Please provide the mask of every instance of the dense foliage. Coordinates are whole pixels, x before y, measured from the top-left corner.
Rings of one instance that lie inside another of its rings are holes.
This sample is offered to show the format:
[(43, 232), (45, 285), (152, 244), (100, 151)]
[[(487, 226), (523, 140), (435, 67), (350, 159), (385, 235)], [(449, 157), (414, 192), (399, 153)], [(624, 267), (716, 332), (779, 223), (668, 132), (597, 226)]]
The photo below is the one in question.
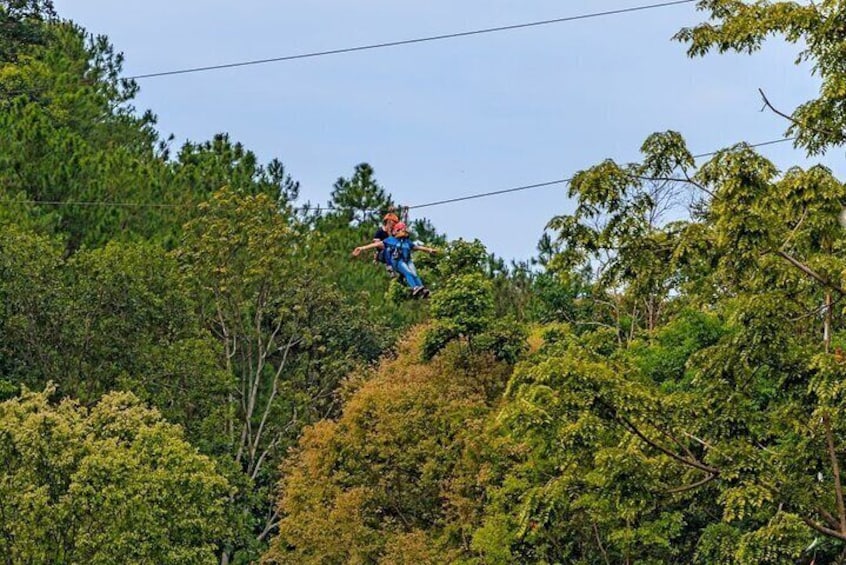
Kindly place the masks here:
[[(353, 247), (369, 241), (383, 213), (398, 206), (366, 162), (337, 179), (327, 206), (301, 202), (299, 184), (278, 159), (262, 165), (253, 153), (224, 133), (174, 150), (156, 128), (155, 116), (131, 105), (139, 86), (121, 76), (122, 57), (108, 42), (57, 16), (48, 0), (0, 0), (0, 553), (7, 563), (466, 563), (814, 563), (846, 561), (846, 507), (841, 466), (846, 449), (846, 320), (846, 231), (839, 221), (846, 199), (845, 185), (823, 166), (782, 170), (743, 143), (696, 161), (679, 132), (656, 132), (644, 141), (638, 163), (603, 161), (572, 176), (573, 213), (551, 218), (534, 260), (508, 266), (477, 241), (450, 241), (424, 218), (413, 218), (414, 235), (439, 249), (436, 255), (415, 258), (433, 297), (417, 302), (377, 264), (349, 257)], [(753, 52), (773, 33), (800, 44), (822, 80), (820, 95), (792, 112), (773, 112), (811, 155), (844, 143), (843, 1), (813, 3), (703, 0), (698, 5), (710, 20), (676, 35), (696, 57), (713, 49)]]
[(55, 390), (50, 387), (43, 394), (24, 391), (20, 397), (0, 404), (0, 454), (4, 463), (0, 475), (0, 550), (8, 563), (157, 563), (170, 564), (209, 563), (217, 549), (215, 541), (225, 532), (225, 500), (230, 487), (211, 459), (198, 453), (184, 438), (179, 428), (164, 421), (158, 412), (144, 407), (131, 393), (109, 393), (88, 409), (67, 398), (54, 406), (47, 396)]

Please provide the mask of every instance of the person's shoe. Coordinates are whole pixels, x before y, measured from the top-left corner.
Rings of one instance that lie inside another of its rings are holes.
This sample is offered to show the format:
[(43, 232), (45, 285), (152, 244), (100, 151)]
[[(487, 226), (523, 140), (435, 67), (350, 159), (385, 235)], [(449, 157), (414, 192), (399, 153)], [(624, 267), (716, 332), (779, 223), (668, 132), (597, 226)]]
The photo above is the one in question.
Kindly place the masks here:
[(421, 291), (421, 293), (420, 294), (422, 298), (428, 298), (430, 295), (430, 291), (429, 289), (424, 287)]
[(419, 287), (414, 287), (412, 290), (412, 295), (413, 297), (417, 297), (421, 295), (421, 293), (426, 289), (422, 286), (417, 286)]

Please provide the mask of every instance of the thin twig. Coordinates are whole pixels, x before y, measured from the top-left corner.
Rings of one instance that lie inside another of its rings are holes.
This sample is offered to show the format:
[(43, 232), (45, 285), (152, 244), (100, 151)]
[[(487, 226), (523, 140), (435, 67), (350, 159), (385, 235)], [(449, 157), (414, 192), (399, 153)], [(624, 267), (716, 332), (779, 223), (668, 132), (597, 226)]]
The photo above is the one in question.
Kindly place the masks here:
[(709, 466), (697, 460), (684, 457), (660, 445), (647, 437), (625, 417), (619, 416), (618, 417), (630, 431), (646, 443), (677, 461), (683, 464), (706, 472), (710, 474), (719, 475), (720, 471), (719, 469)]
[(691, 484), (673, 488), (665, 491), (668, 494), (675, 494), (684, 492), (696, 489), (718, 478), (719, 474), (713, 474), (708, 476), (701, 480)]
[(785, 240), (783, 244), (780, 249), (782, 252), (786, 249), (788, 245), (795, 236), (802, 224), (803, 224), (808, 212), (808, 207), (804, 207), (802, 215), (797, 223), (791, 232)]
[(766, 107), (776, 114), (788, 120), (801, 128), (810, 130), (822, 135), (840, 138), (844, 137), (842, 133), (837, 133), (822, 129), (802, 123), (792, 116), (776, 109), (770, 102), (761, 88), (758, 88), (759, 92), (763, 100)]
[(775, 251), (776, 254), (801, 271), (826, 287), (836, 291), (841, 295), (846, 295), (846, 290), (844, 290), (840, 287), (814, 271), (790, 255), (783, 251)]
[(677, 182), (687, 183), (697, 188), (712, 197), (715, 197), (715, 193), (693, 179), (684, 171), (685, 178), (673, 177), (657, 177), (634, 175), (630, 175), (640, 180), (658, 181)]
[(610, 565), (610, 562), (608, 554), (601, 540), (600, 536), (596, 522), (592, 522), (593, 529), (595, 534), (598, 545), (601, 552), (607, 565)]
[(789, 321), (793, 322), (797, 322), (805, 319), (819, 314), (827, 310), (831, 310), (845, 295), (840, 295), (832, 300), (830, 304), (824, 303), (820, 306), (816, 307), (812, 310), (800, 316), (794, 318), (790, 318)]
[(833, 435), (828, 414), (823, 416), (823, 424), (825, 428), (826, 437), (828, 450), (831, 462), (834, 479), (840, 528), (840, 532), (846, 532), (846, 506), (844, 506), (844, 501), (842, 484), (841, 480), (839, 463), (835, 449)]

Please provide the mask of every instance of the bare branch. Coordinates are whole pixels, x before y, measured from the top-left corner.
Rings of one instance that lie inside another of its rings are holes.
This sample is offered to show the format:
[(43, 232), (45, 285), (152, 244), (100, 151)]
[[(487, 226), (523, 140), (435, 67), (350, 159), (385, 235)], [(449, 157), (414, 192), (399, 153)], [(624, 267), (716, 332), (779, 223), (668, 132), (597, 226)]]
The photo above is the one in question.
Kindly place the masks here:
[(719, 474), (711, 474), (703, 479), (691, 484), (673, 488), (668, 490), (664, 493), (671, 494), (675, 494), (685, 492), (696, 489), (718, 478)]
[(818, 532), (823, 534), (827, 536), (846, 541), (846, 534), (839, 531), (828, 528), (808, 518), (804, 517), (802, 519), (804, 523), (810, 527)]
[(846, 507), (844, 507), (844, 501), (842, 484), (841, 480), (839, 463), (835, 449), (834, 440), (829, 417), (827, 414), (823, 416), (823, 424), (825, 429), (828, 451), (830, 457), (834, 478), (837, 501), (839, 523), (841, 532), (846, 532)]
[(730, 462), (734, 462), (734, 460), (723, 452), (707, 442), (683, 430), (683, 435), (695, 441), (707, 449), (719, 454)]
[(662, 446), (656, 442), (650, 439), (641, 432), (637, 427), (624, 417), (618, 416), (619, 420), (633, 433), (642, 440), (649, 445), (675, 460), (683, 464), (706, 472), (713, 475), (720, 475), (720, 469), (709, 466), (695, 459), (690, 459), (682, 456)]
[(775, 251), (776, 254), (798, 269), (824, 286), (837, 292), (841, 295), (846, 295), (846, 290), (844, 290), (840, 287), (814, 271), (790, 255), (783, 251)]
[(831, 527), (835, 528), (839, 528), (839, 523), (837, 519), (829, 512), (822, 508), (817, 508), (817, 510)]
[(255, 480), (258, 474), (265, 459), (276, 446), (278, 445), (282, 438), (282, 434), (278, 433), (266, 448), (261, 453), (253, 467), (251, 474), (251, 479)]
[(600, 534), (597, 525), (595, 521), (592, 524), (597, 543), (600, 550), (604, 558), (606, 565), (610, 565), (610, 562), (608, 554), (601, 540)]
[(790, 233), (779, 250), (784, 251), (788, 245), (795, 236), (799, 229), (803, 224), (808, 212), (808, 207), (804, 207), (802, 215), (799, 220)]
[(713, 198), (715, 197), (715, 193), (691, 178), (685, 170), (684, 174), (684, 178), (676, 177), (653, 177), (633, 175), (632, 176), (641, 180), (659, 181), (678, 182), (686, 183), (691, 185), (704, 192)]
[(830, 291), (825, 293), (824, 307), (825, 306), (824, 312), (823, 331), (824, 350), (826, 354), (830, 352), (831, 340), (832, 335), (833, 315), (832, 316), (833, 304), (832, 295)]
[(595, 326), (607, 328), (616, 331), (620, 328), (615, 326), (601, 322), (595, 321), (580, 321), (576, 320), (574, 323), (581, 326)]
[(770, 102), (761, 88), (758, 88), (759, 92), (763, 100), (766, 107), (776, 114), (784, 118), (803, 129), (806, 129), (825, 136), (841, 138), (843, 134), (841, 133), (837, 133), (815, 127), (802, 123), (792, 116), (776, 109)]
[(251, 459), (254, 459), (256, 453), (270, 412), (274, 401), (279, 389), (279, 380), (283, 371), (287, 366), (287, 362), (289, 353), (292, 348), (300, 343), (302, 339), (297, 339), (292, 335), (289, 339), (285, 347), (282, 359), (281, 359), (274, 375), (271, 393), (266, 403), (255, 438), (250, 450), (251, 455)]
[(820, 306), (814, 308), (814, 309), (794, 318), (790, 318), (790, 321), (797, 322), (805, 319), (811, 317), (818, 315), (826, 311), (831, 311), (836, 304), (844, 297), (844, 295), (840, 295), (835, 298), (829, 303), (825, 302)]
[(682, 170), (686, 181), (691, 184), (697, 187), (704, 192), (713, 198), (716, 194), (714, 192), (708, 189), (703, 185), (693, 180), (690, 176), (686, 170)]
[(279, 511), (275, 510), (266, 523), (266, 526), (256, 539), (259, 541), (263, 541), (266, 537), (269, 534), (278, 526), (279, 522)]
[(669, 439), (677, 445), (686, 453), (689, 458), (693, 459), (697, 458), (695, 456), (687, 446), (672, 434), (668, 431), (664, 429), (656, 424), (650, 422), (653, 427), (657, 430), (663, 435)]
[(238, 450), (235, 457), (236, 462), (240, 463), (242, 459), (247, 442), (247, 426), (242, 424), (241, 429), (241, 435)]

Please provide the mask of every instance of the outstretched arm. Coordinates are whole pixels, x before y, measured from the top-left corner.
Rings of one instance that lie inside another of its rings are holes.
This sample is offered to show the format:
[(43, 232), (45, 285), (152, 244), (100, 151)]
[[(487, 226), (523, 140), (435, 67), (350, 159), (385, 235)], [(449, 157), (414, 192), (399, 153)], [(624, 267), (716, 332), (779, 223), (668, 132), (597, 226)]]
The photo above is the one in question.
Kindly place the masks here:
[(417, 251), (417, 250), (426, 252), (432, 254), (438, 253), (436, 249), (425, 246), (419, 245), (414, 245), (413, 250)]
[(360, 246), (355, 248), (352, 253), (353, 256), (358, 256), (361, 252), (366, 250), (380, 248), (378, 249), (384, 248), (383, 242), (379, 241), (374, 241), (374, 242), (364, 246)]

